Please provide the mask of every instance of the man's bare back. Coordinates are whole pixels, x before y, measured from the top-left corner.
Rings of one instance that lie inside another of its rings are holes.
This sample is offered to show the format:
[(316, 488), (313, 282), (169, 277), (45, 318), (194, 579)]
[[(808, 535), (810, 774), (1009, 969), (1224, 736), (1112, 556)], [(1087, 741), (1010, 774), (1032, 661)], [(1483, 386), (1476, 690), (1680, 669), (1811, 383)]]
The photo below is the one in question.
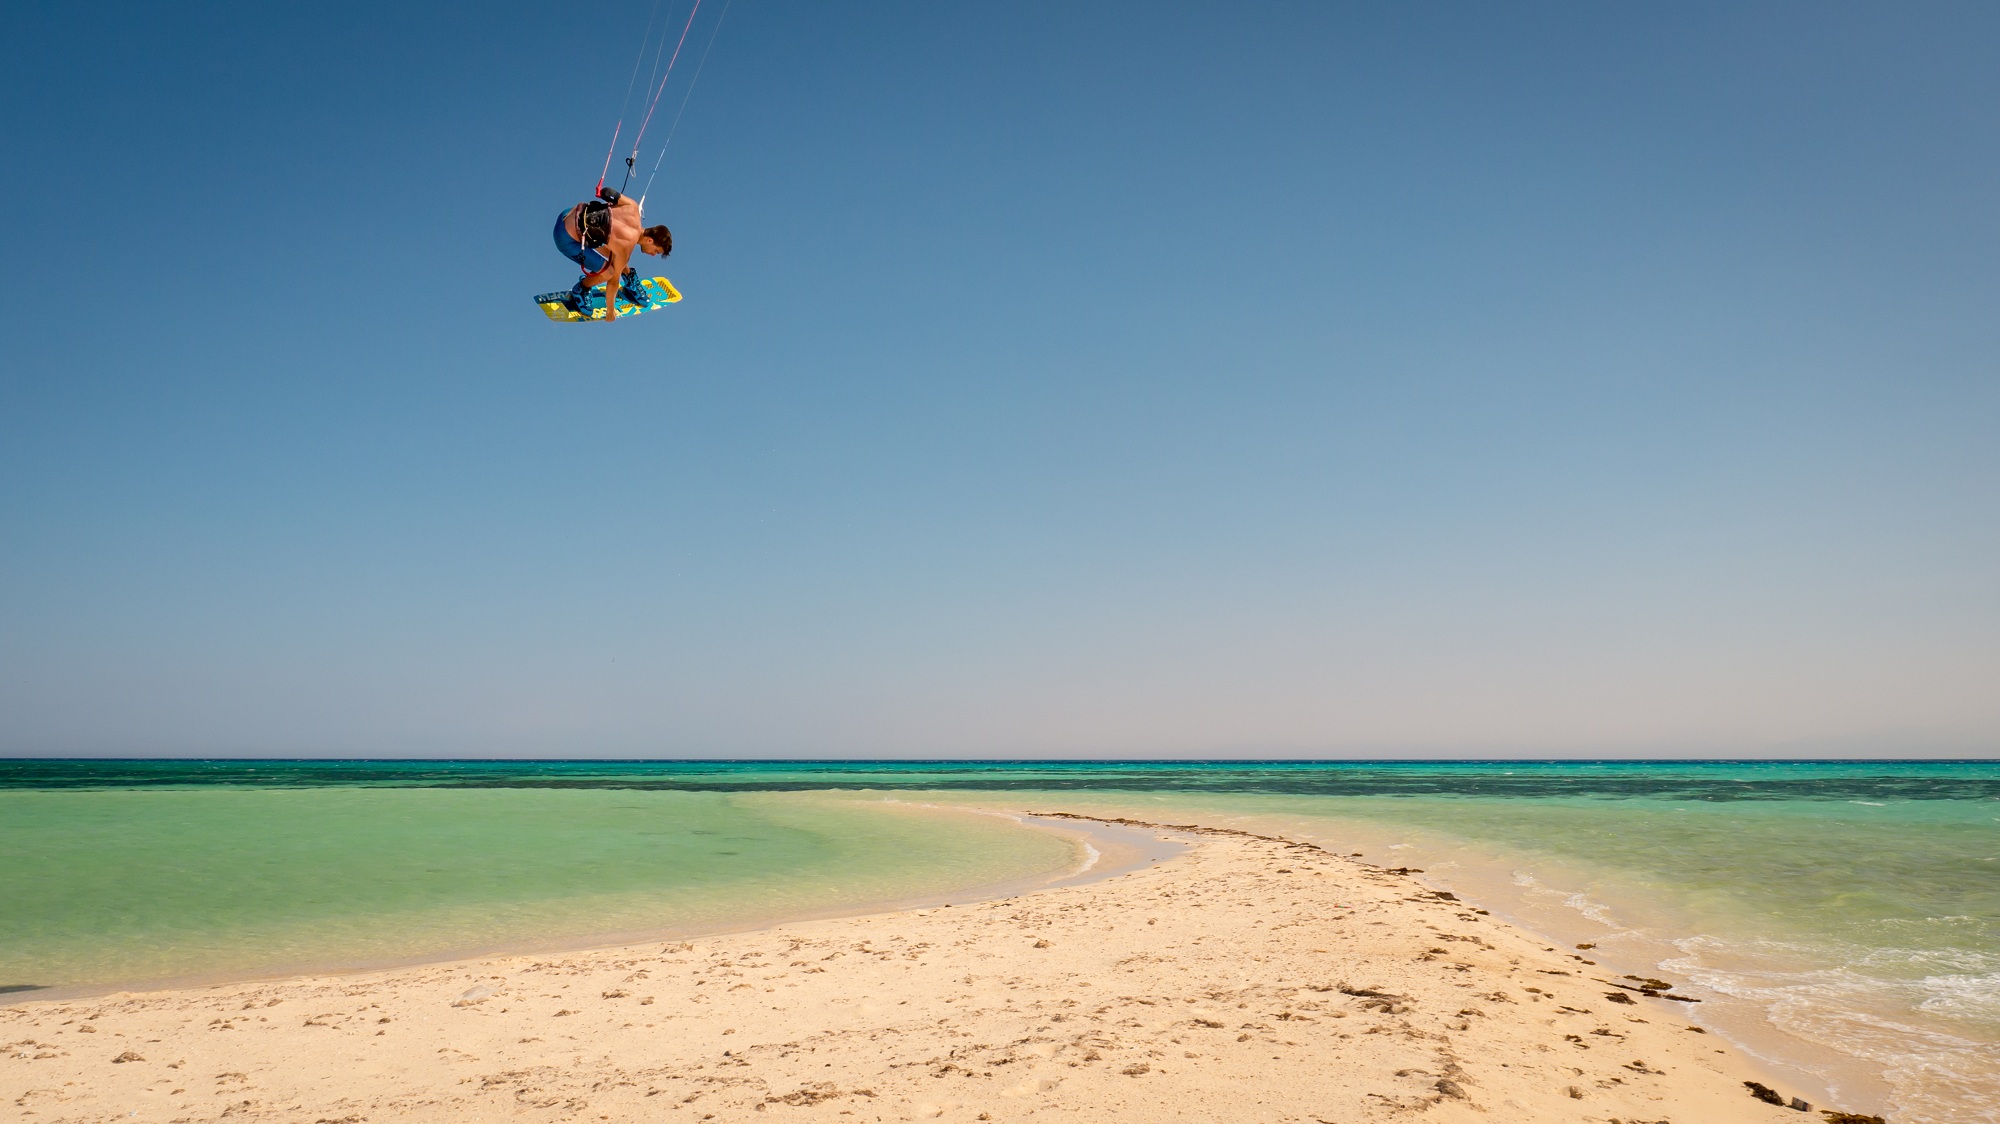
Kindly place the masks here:
[[(644, 227), (639, 202), (616, 192), (600, 188), (600, 197), (604, 199), (603, 218), (596, 224), (589, 224), (586, 217), (593, 208), (592, 203), (580, 203), (570, 209), (563, 218), (562, 229), (579, 252), (574, 253), (558, 239), (558, 249), (588, 271), (578, 283), (578, 290), (584, 292), (599, 284), (606, 284), (605, 320), (617, 318), (615, 285), (622, 282), (634, 250), (661, 257), (671, 252), (671, 234), (665, 226)], [(603, 234), (603, 243), (593, 245), (589, 236), (589, 225), (596, 225)], [(601, 268), (588, 272), (592, 258), (603, 261)], [(635, 303), (643, 303), (638, 297), (631, 297)]]

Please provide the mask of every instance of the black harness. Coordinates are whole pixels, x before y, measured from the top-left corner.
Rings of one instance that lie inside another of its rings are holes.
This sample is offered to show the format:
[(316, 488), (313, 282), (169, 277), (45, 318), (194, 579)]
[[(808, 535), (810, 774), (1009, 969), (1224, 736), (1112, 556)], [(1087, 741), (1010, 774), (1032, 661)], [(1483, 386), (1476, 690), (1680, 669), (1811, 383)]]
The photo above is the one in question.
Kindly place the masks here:
[(578, 217), (578, 225), (581, 243), (585, 249), (596, 249), (608, 243), (611, 229), (610, 206), (602, 201), (593, 200), (583, 204)]

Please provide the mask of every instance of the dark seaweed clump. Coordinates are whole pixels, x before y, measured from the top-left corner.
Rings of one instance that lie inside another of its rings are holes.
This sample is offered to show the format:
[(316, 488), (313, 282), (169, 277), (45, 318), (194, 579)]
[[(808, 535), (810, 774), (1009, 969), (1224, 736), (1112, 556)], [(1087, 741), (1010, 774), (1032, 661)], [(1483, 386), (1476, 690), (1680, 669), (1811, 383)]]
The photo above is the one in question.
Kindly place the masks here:
[(1783, 1107), (1787, 1104), (1786, 1100), (1774, 1090), (1758, 1082), (1745, 1080), (1744, 1084), (1754, 1098), (1766, 1103)]

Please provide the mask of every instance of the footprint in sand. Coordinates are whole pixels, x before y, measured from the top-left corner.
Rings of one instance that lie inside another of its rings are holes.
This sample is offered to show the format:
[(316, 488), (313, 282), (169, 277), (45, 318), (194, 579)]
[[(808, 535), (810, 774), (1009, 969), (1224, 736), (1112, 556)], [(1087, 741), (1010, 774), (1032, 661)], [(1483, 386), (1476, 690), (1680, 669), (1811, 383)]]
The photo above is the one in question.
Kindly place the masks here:
[(1001, 1091), (1001, 1095), (1007, 1097), (1021, 1097), (1051, 1092), (1061, 1084), (1061, 1079), (1053, 1077), (1037, 1078), (1031, 1077), (1006, 1088)]

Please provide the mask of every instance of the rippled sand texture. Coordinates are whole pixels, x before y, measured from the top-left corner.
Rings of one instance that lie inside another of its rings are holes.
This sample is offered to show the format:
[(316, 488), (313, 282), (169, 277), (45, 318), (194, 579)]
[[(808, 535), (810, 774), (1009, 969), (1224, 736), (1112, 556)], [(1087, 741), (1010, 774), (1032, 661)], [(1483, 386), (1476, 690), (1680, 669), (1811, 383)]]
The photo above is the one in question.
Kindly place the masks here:
[(419, 1120), (1010, 1120), (1052, 1116), (1093, 1121), (1610, 1121), (1796, 1122), (1804, 1116), (1752, 1100), (1741, 1082), (1757, 1076), (1738, 1054), (1685, 1022), (1682, 1005), (1619, 988), (1597, 968), (1402, 877), (1303, 845), (1238, 834), (1203, 834), (1185, 856), (1107, 881), (975, 905), (786, 925), (769, 931), (542, 958), (501, 957), (388, 972), (0, 1009), (0, 1093), (29, 1120)]

